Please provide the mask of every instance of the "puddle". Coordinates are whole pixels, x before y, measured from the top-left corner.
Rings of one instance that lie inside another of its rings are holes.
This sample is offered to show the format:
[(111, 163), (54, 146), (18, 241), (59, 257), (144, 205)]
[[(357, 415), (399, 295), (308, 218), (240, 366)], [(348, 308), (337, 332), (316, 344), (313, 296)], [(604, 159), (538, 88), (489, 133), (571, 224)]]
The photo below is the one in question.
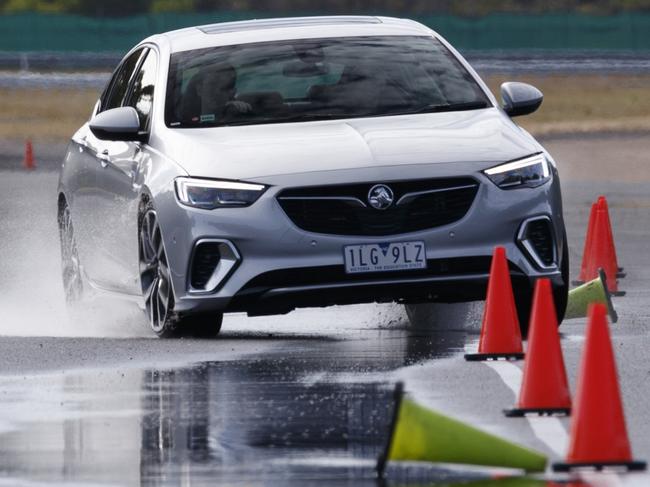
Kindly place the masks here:
[[(464, 333), (410, 334), (402, 330), (390, 332), (380, 330), (363, 340), (331, 341), (312, 348), (286, 340), (279, 349), (258, 358), (198, 364), (184, 367), (101, 369), (30, 376), (6, 376), (0, 379), (0, 485), (11, 478), (13, 485), (38, 485), (39, 481), (65, 485), (166, 485), (301, 484), (319, 480), (358, 485), (375, 485), (374, 461), (386, 442), (393, 407), (392, 384), (385, 381), (340, 383), (328, 381), (328, 373), (357, 373), (385, 371), (448, 354), (450, 343), (463, 342)], [(439, 468), (435, 475), (442, 479), (456, 478), (461, 474)]]

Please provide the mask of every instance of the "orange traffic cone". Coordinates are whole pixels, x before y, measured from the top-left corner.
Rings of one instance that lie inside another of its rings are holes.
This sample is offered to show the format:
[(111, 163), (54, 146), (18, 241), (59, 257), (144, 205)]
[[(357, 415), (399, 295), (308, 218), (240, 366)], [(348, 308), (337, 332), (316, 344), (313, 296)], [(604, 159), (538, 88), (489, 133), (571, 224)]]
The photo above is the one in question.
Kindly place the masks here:
[[(611, 254), (610, 258), (613, 260), (613, 265), (616, 271), (616, 277), (622, 278), (627, 275), (623, 272), (623, 268), (619, 266), (616, 252), (607, 200), (604, 196), (599, 196), (597, 202), (592, 204), (583, 251), (583, 255), (580, 272), (578, 280), (571, 282), (575, 285), (581, 285), (594, 279), (589, 273), (589, 266), (593, 271), (593, 244), (596, 239), (595, 232), (597, 210), (603, 212), (604, 221), (603, 226), (605, 231), (598, 237), (606, 239), (607, 243), (606, 247)], [(595, 264), (597, 269), (599, 264)]]
[(591, 208), (583, 250), (580, 274), (578, 280), (573, 282), (574, 285), (581, 285), (587, 282), (586, 274), (593, 237), (596, 214), (596, 203), (593, 203)]
[(608, 203), (606, 197), (601, 195), (597, 201), (597, 205), (603, 209), (605, 215), (606, 223), (606, 228), (608, 235), (608, 240), (612, 249), (613, 259), (615, 263), (618, 278), (622, 278), (627, 275), (621, 271), (625, 270), (619, 266), (616, 250), (615, 242), (613, 237), (613, 233), (609, 211)]
[(35, 164), (33, 152), (33, 148), (31, 140), (27, 139), (25, 143), (25, 154), (23, 164), (27, 170), (32, 170), (36, 168)]
[(569, 471), (576, 468), (592, 467), (598, 470), (609, 467), (627, 468), (629, 470), (644, 470), (647, 463), (631, 459), (631, 450), (626, 428), (615, 362), (607, 320), (607, 307), (599, 302), (590, 306), (585, 346), (581, 361), (575, 404), (571, 426), (569, 452), (565, 463), (553, 464), (554, 471)]
[(503, 411), (509, 417), (520, 417), (530, 413), (535, 413), (541, 415), (570, 415), (571, 400), (567, 377), (561, 349), (557, 318), (550, 280), (544, 278), (536, 280), (531, 316), (529, 337), (521, 389), (517, 406), (513, 409)]
[(597, 203), (593, 237), (585, 274), (588, 282), (598, 277), (598, 269), (602, 268), (606, 274), (608, 289), (614, 296), (623, 296), (625, 293), (618, 290), (617, 274), (618, 270), (615, 258), (615, 252), (613, 246), (613, 241), (610, 240), (611, 230), (608, 230), (608, 219), (605, 206)]
[(514, 360), (524, 358), (521, 334), (514, 299), (505, 248), (498, 246), (494, 249), (491, 267), (478, 351), (476, 354), (466, 354), (465, 359), (471, 361), (479, 361), (503, 358)]

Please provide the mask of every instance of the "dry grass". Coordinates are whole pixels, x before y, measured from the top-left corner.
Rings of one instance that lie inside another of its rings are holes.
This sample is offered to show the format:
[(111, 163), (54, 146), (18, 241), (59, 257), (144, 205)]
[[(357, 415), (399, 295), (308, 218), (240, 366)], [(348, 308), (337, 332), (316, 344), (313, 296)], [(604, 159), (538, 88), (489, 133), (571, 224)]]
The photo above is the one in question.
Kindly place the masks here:
[[(612, 75), (608, 76), (586, 75), (550, 75), (546, 76), (523, 76), (516, 79), (534, 84), (544, 92), (545, 100), (540, 110), (533, 115), (516, 120), (534, 134), (610, 131), (650, 131), (650, 76)], [(37, 140), (59, 140), (68, 138), (87, 118), (98, 95), (97, 89), (0, 89), (0, 139), (32, 137)], [(503, 77), (491, 76), (487, 80), (494, 93), (498, 95), (500, 83), (507, 79)]]
[[(551, 75), (547, 76), (528, 76), (518, 77), (515, 81), (523, 81), (535, 85), (544, 93), (545, 97), (542, 107), (535, 113), (526, 117), (517, 118), (517, 122), (536, 135), (559, 133), (611, 131), (650, 131), (650, 75), (643, 76), (617, 75), (600, 76), (596, 75), (575, 75), (567, 76)], [(494, 76), (487, 79), (489, 85), (499, 100), (499, 86), (507, 78)]]
[(21, 139), (29, 137), (38, 140), (58, 140), (69, 138), (88, 118), (99, 95), (99, 91), (94, 89), (55, 89), (51, 90), (41, 89), (0, 89), (0, 138), (11, 139), (16, 138)]

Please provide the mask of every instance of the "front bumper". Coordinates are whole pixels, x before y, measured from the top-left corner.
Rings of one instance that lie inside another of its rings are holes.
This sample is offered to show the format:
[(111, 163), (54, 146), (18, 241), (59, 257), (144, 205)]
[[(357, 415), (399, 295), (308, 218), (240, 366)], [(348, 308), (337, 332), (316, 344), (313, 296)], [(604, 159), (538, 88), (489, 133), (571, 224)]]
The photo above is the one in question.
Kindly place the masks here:
[[(549, 266), (540, 266), (520, 241), (522, 224), (532, 218), (547, 218), (551, 224), (556, 256), (561, 256), (564, 232), (559, 181), (556, 173), (550, 182), (540, 187), (505, 191), (498, 188), (480, 173), (471, 172), (480, 185), (472, 207), (462, 219), (445, 226), (387, 237), (342, 236), (311, 233), (296, 227), (283, 211), (275, 196), (284, 189), (304, 184), (298, 176), (282, 178), (281, 184), (271, 186), (256, 203), (249, 207), (208, 211), (188, 208), (179, 204), (169, 191), (155, 203), (163, 207), (159, 212), (176, 298), (176, 312), (183, 313), (206, 311), (244, 311), (252, 315), (284, 313), (297, 307), (372, 302), (458, 302), (484, 299), (493, 247), (500, 245), (506, 248), (515, 290), (519, 287), (529, 288), (536, 277), (550, 277), (555, 286), (563, 285), (559, 262)], [(422, 240), (427, 246), (427, 270), (348, 275), (344, 271), (342, 248), (346, 245)], [(190, 277), (193, 251), (197, 242), (207, 239), (224, 240), (233, 245), (240, 259), (231, 273), (210, 293), (198, 293), (192, 289)], [(377, 174), (356, 174), (354, 180), (377, 180)], [(327, 175), (320, 178), (310, 176), (321, 184), (328, 184)], [(386, 173), (385, 180), (397, 180)]]

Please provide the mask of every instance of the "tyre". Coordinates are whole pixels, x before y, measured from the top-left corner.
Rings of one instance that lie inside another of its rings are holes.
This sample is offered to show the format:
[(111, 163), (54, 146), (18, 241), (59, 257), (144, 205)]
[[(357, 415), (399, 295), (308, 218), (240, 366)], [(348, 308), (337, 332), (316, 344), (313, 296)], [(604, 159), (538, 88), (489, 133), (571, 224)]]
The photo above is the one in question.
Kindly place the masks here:
[(206, 339), (211, 338), (215, 338), (220, 332), (223, 319), (223, 314), (216, 313), (218, 314), (202, 314), (192, 315), (181, 318), (181, 322), (180, 326), (184, 331), (187, 336), (191, 336), (197, 338), (202, 338)]
[(532, 306), (532, 302), (534, 287), (534, 281), (530, 284), (526, 283), (519, 286), (513, 286), (513, 292), (517, 314), (521, 335), (523, 339), (527, 338), (529, 328), (530, 314)]
[(78, 253), (70, 209), (65, 201), (59, 212), (58, 220), (61, 254), (61, 268), (64, 293), (68, 307), (74, 309), (78, 308), (86, 293), (86, 285), (84, 282), (82, 269)]
[(161, 231), (156, 212), (152, 204), (148, 201), (141, 214), (139, 224), (139, 270), (142, 293), (145, 305), (145, 311), (151, 329), (161, 338), (172, 338), (186, 336), (194, 336), (204, 338), (216, 337), (221, 330), (222, 314), (179, 315), (173, 311), (175, 301), (170, 272), (162, 237)]
[(448, 329), (465, 329), (469, 327), (471, 323), (480, 322), (480, 306), (475, 302), (468, 302), (466, 303), (432, 303), (406, 304), (405, 308), (411, 327), (417, 330)]
[(568, 241), (565, 232), (563, 238), (563, 246), (561, 268), (561, 273), (563, 285), (554, 288), (554, 298), (558, 320), (558, 324), (561, 324), (564, 318), (568, 302), (568, 296), (570, 283), (569, 280), (569, 267), (570, 263), (569, 254)]

